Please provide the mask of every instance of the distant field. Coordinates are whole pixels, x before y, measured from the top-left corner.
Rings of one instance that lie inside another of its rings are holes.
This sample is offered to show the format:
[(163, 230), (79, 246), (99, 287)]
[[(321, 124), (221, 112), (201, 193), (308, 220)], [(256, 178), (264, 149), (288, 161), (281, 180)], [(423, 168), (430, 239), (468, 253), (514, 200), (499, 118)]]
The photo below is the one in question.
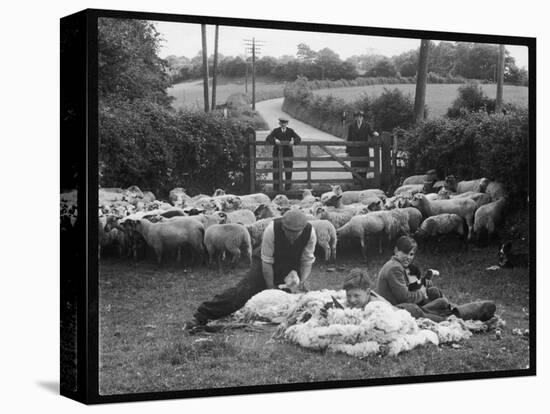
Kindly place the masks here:
[[(375, 85), (356, 87), (348, 87), (319, 90), (312, 92), (317, 95), (331, 95), (349, 101), (353, 101), (359, 98), (364, 94), (373, 97), (379, 96), (386, 88), (391, 90), (397, 88), (414, 97), (415, 89), (415, 84), (398, 84), (394, 85)], [(428, 117), (438, 117), (444, 115), (457, 96), (457, 90), (460, 84), (427, 84), (426, 103), (429, 110)], [(528, 88), (521, 86), (511, 86), (505, 85), (503, 94), (504, 102), (509, 102), (523, 106), (528, 106)], [(485, 84), (481, 86), (485, 94), (489, 97), (494, 99), (496, 96), (496, 84)]]
[[(201, 80), (198, 81), (186, 82), (177, 84), (168, 89), (168, 94), (176, 98), (173, 103), (174, 108), (202, 109), (204, 107), (203, 100), (203, 84)], [(277, 98), (283, 96), (284, 83), (275, 83), (259, 79), (256, 80), (256, 101)], [(231, 80), (231, 84), (222, 80), (217, 86), (216, 100), (217, 104), (224, 104), (230, 95), (236, 93), (245, 93), (245, 84), (244, 79), (240, 80)], [(248, 85), (248, 96), (252, 97), (252, 86), (249, 78)], [(211, 98), (211, 84), (209, 88), (210, 100)]]

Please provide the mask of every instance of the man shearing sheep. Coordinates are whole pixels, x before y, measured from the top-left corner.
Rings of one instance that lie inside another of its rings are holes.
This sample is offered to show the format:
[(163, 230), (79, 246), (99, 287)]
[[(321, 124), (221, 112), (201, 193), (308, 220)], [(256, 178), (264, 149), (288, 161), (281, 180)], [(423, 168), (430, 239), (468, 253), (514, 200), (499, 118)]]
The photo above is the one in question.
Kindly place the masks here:
[(185, 329), (191, 331), (199, 326), (204, 325), (210, 320), (218, 319), (228, 315), (243, 307), (250, 298), (261, 291), (267, 289), (274, 289), (279, 285), (285, 283), (284, 279), (293, 270), (298, 273), (300, 280), (300, 288), (305, 289), (305, 283), (311, 272), (312, 265), (315, 260), (314, 252), (317, 240), (315, 232), (304, 213), (298, 210), (290, 210), (281, 217), (274, 220), (264, 231), (260, 254), (254, 253), (251, 267), (242, 279), (234, 286), (215, 296), (212, 300), (204, 302), (197, 309), (192, 320), (186, 323)]

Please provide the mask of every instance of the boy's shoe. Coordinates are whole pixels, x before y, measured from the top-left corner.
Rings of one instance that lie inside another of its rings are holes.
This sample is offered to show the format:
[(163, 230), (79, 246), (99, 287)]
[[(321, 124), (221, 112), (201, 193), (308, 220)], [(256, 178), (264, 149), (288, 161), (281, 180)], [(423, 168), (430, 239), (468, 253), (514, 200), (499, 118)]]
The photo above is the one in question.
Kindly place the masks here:
[(494, 316), (496, 310), (496, 306), (494, 302), (490, 301), (479, 301), (457, 306), (453, 310), (453, 314), (464, 320), (478, 320), (484, 322), (490, 319)]
[(207, 321), (200, 320), (195, 317), (194, 317), (190, 320), (185, 322), (183, 329), (187, 332), (192, 333), (200, 329), (200, 328), (205, 326)]

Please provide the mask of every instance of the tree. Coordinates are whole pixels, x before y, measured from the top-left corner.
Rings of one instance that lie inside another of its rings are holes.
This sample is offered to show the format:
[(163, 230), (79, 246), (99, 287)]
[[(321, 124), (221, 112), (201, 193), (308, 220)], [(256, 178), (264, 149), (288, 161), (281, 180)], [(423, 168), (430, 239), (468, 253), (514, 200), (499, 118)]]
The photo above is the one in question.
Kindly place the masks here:
[(331, 78), (336, 78), (340, 66), (342, 62), (337, 53), (328, 48), (323, 48), (317, 52), (317, 58), (315, 59), (315, 63), (320, 66), (322, 71), (321, 78), (322, 80), (326, 77)]
[(317, 52), (313, 51), (308, 45), (304, 43), (301, 43), (297, 45), (297, 52), (296, 54), (298, 59), (304, 62), (311, 63), (315, 60), (317, 56)]
[(397, 71), (395, 65), (388, 58), (384, 58), (376, 63), (374, 67), (367, 72), (367, 76), (378, 77), (393, 77), (397, 76)]
[(160, 42), (160, 35), (156, 30), (153, 24), (147, 21), (103, 18), (99, 18), (98, 23), (98, 88), (100, 103), (112, 99), (123, 100), (150, 99), (168, 106), (172, 99), (166, 94), (166, 88), (170, 86), (170, 80), (166, 68), (166, 61), (158, 57), (157, 53)]

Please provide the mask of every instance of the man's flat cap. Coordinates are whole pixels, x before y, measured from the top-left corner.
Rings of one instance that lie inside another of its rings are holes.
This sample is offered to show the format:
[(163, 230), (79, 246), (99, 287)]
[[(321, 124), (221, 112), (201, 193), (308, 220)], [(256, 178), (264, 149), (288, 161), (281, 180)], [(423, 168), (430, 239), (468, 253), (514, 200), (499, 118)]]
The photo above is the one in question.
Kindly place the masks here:
[(296, 232), (304, 229), (308, 222), (306, 215), (298, 209), (293, 209), (286, 212), (282, 217), (282, 224), (283, 228), (287, 229), (287, 230)]
[(282, 123), (287, 123), (289, 122), (288, 119), (284, 118), (279, 118), (279, 122)]

